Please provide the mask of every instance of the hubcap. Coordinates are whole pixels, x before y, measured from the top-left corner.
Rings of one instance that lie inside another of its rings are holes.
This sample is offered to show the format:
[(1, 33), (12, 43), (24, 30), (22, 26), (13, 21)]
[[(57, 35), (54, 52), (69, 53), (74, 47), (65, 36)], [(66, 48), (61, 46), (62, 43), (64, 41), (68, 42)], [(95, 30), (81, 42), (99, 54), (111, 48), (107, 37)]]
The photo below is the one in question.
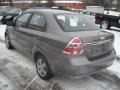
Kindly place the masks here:
[(45, 76), (47, 72), (47, 68), (46, 64), (43, 59), (40, 58), (37, 62), (37, 68), (38, 72), (41, 76)]
[(103, 29), (107, 29), (108, 25), (107, 23), (102, 23), (102, 27)]
[(5, 41), (7, 47), (9, 47), (9, 40), (8, 36), (6, 36)]

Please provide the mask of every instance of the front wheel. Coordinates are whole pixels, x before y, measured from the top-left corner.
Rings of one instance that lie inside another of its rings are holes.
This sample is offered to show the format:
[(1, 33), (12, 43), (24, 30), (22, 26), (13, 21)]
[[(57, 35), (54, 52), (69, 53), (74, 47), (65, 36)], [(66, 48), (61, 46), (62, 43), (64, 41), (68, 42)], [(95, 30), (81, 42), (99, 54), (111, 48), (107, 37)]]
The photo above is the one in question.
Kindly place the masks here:
[(106, 29), (110, 29), (110, 23), (106, 21), (102, 21), (100, 25), (100, 28)]
[(40, 55), (36, 58), (36, 68), (39, 75), (43, 80), (47, 80), (51, 78), (52, 76), (52, 74), (48, 63), (44, 56)]

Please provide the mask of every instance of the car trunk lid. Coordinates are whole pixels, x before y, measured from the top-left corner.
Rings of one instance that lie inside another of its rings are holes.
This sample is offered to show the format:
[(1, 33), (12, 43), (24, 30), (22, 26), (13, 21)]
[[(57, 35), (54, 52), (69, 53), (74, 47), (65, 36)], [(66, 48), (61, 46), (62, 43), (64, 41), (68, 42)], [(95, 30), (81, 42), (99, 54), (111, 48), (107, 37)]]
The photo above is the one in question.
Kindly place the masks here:
[(70, 35), (73, 36), (79, 36), (82, 41), (85, 51), (85, 54), (89, 61), (90, 60), (91, 62), (92, 58), (93, 58), (105, 55), (110, 52), (113, 48), (114, 35), (108, 32), (101, 30), (94, 30), (92, 31), (88, 31), (74, 32), (70, 32)]

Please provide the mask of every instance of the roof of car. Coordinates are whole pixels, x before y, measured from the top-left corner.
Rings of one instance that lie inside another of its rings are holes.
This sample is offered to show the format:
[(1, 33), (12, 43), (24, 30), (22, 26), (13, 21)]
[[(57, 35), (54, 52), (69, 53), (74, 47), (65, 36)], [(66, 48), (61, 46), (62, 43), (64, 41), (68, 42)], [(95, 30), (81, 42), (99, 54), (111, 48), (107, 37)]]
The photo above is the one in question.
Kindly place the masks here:
[(28, 9), (24, 12), (39, 12), (49, 14), (47, 13), (52, 14), (65, 13), (75, 13), (70, 11), (64, 10), (53, 9), (45, 8), (30, 8), (32, 9)]

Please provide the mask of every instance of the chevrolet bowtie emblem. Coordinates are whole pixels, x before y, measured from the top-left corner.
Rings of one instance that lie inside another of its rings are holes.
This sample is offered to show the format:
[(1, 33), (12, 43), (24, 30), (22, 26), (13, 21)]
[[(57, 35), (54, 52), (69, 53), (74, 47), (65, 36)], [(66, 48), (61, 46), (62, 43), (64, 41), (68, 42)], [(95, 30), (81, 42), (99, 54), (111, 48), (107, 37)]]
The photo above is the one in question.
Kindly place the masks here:
[(106, 37), (102, 36), (101, 35), (100, 40), (104, 40), (105, 38)]

